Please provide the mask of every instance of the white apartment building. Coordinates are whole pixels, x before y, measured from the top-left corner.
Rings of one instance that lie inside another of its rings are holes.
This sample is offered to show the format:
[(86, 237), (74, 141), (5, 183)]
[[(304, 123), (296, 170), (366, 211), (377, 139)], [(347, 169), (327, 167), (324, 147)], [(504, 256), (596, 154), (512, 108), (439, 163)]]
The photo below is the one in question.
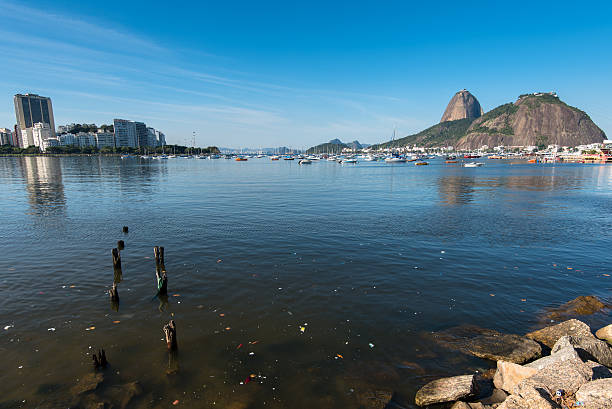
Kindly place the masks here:
[(95, 137), (96, 145), (98, 149), (105, 147), (115, 147), (115, 137), (113, 133), (107, 132), (99, 132), (95, 134)]
[(35, 123), (31, 129), (33, 145), (38, 147), (44, 151), (45, 143), (48, 139), (52, 137), (52, 129), (48, 123)]

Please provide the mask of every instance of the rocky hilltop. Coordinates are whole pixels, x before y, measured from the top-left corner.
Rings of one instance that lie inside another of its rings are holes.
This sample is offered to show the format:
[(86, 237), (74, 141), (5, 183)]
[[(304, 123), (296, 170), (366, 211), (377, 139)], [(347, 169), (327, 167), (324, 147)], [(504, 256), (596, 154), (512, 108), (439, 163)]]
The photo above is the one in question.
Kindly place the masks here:
[(600, 143), (606, 138), (605, 134), (590, 118), (586, 113), (561, 101), (554, 93), (537, 93), (523, 95), (515, 102), (500, 106), (473, 121), (467, 130), (465, 135), (460, 138), (456, 145), (457, 149), (472, 149), (486, 145), (490, 147), (503, 145), (508, 146), (533, 146), (555, 144), (563, 146), (574, 146), (583, 144)]
[[(463, 90), (457, 93), (450, 102), (440, 123), (418, 133), (392, 141), (372, 146), (373, 149), (408, 146), (435, 147), (453, 146), (457, 149), (475, 149), (485, 145), (490, 147), (499, 146), (540, 146), (554, 144), (565, 146), (574, 146), (602, 142), (606, 137), (605, 133), (594, 123), (586, 113), (561, 101), (555, 93), (536, 93), (520, 95), (516, 102), (502, 105), (482, 115), (479, 103), (468, 91)], [(465, 109), (470, 106), (472, 117), (463, 116), (462, 119), (446, 120), (446, 118), (453, 118), (459, 111), (466, 115)], [(466, 104), (454, 100), (465, 100), (473, 99), (474, 103)]]
[(453, 121), (463, 119), (474, 119), (479, 117), (484, 113), (478, 101), (470, 92), (464, 89), (455, 94), (447, 106), (440, 122)]

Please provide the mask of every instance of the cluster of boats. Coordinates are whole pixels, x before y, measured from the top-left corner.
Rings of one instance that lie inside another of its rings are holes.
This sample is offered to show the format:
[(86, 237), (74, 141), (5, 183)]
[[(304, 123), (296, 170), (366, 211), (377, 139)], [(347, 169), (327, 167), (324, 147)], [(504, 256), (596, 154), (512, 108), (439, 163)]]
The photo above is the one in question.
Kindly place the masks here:
[[(414, 162), (414, 166), (422, 166), (429, 165), (428, 160), (444, 158), (447, 164), (458, 163), (457, 157), (453, 156), (433, 155), (387, 155), (373, 154), (351, 155), (301, 155), (297, 154), (283, 155), (239, 155), (235, 154), (181, 155), (170, 154), (152, 155), (144, 154), (146, 155), (121, 155), (122, 159), (134, 158), (138, 157), (144, 159), (158, 160), (179, 159), (228, 159), (242, 162), (251, 159), (259, 159), (268, 158), (273, 161), (297, 161), (301, 165), (311, 164), (316, 161), (325, 161), (334, 162), (342, 164), (355, 164), (359, 162), (371, 162), (400, 163)], [(485, 164), (481, 162), (470, 162), (461, 164), (465, 167), (478, 167)], [(481, 156), (470, 155), (466, 155), (462, 158), (475, 158)]]

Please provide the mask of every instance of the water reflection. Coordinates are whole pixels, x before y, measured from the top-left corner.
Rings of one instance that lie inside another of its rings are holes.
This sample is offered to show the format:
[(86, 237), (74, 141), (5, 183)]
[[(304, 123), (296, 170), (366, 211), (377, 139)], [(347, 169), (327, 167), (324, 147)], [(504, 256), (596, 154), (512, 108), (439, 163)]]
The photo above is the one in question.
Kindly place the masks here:
[(490, 174), (479, 176), (453, 175), (437, 178), (437, 184), (441, 202), (448, 205), (459, 205), (468, 204), (478, 199), (478, 193), (485, 195), (503, 189), (526, 192), (533, 191), (543, 192), (548, 191), (564, 191), (582, 188), (585, 179), (575, 172), (569, 174), (565, 173), (557, 174), (556, 168), (552, 167), (544, 174), (531, 175), (527, 174), (490, 176)]
[(62, 215), (65, 213), (66, 203), (62, 178), (61, 159), (56, 157), (22, 157), (19, 161), (23, 177), (26, 182), (26, 188), (29, 194), (29, 198), (32, 214), (41, 216), (56, 215)]
[(475, 189), (476, 179), (475, 177), (461, 176), (448, 176), (446, 177), (442, 177), (438, 179), (438, 189), (440, 193), (441, 202), (448, 205), (456, 205), (467, 204), (473, 201), (473, 196)]

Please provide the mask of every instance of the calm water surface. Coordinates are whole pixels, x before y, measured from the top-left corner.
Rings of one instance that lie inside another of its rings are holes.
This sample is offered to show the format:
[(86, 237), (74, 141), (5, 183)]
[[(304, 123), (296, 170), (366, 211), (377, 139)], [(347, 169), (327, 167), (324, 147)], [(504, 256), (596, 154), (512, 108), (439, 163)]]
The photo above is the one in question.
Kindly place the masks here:
[[(44, 158), (0, 158), (1, 216), (0, 301), (1, 407), (66, 407), (70, 387), (91, 370), (91, 350), (104, 346), (111, 364), (99, 395), (111, 394), (114, 386), (139, 379), (145, 391), (128, 406), (138, 408), (186, 407), (276, 408), (359, 407), (359, 396), (372, 388), (391, 391), (409, 408), (415, 391), (431, 378), (491, 368), (493, 363), (442, 350), (431, 341), (430, 332), (461, 324), (471, 324), (519, 334), (539, 325), (542, 311), (580, 295), (593, 294), (610, 301), (612, 258), (612, 167), (597, 165), (535, 165), (490, 161), (482, 168), (463, 168), (434, 161), (428, 167), (366, 163), (348, 166), (325, 161), (302, 167), (295, 162), (251, 159), (247, 162), (174, 159), (166, 161), (88, 157)], [(119, 311), (112, 310), (106, 291), (114, 281), (110, 250), (120, 238), (125, 241)], [(152, 246), (165, 246), (170, 295), (167, 304), (157, 299)], [(169, 363), (161, 327), (174, 317), (178, 328), (178, 374), (166, 376)], [(253, 373), (254, 382), (240, 384)]]

